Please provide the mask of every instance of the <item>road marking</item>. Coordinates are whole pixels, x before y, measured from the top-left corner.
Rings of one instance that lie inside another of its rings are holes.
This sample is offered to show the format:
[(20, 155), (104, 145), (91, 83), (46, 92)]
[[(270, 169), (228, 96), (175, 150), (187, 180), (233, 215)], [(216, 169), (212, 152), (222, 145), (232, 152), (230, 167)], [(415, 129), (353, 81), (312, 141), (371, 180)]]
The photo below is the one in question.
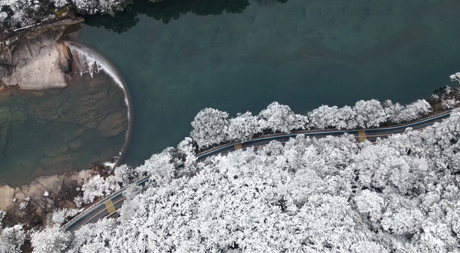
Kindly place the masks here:
[(236, 150), (242, 149), (242, 144), (235, 144), (234, 147), (235, 151)]
[[(99, 212), (95, 215), (93, 216), (81, 225), (76, 229), (74, 231), (78, 230), (79, 229), (83, 226), (90, 222), (92, 220), (100, 214), (105, 211), (105, 209)], [(126, 199), (125, 197), (121, 199), (113, 204), (114, 205)], [(116, 209), (115, 212), (117, 211)], [(110, 213), (109, 214), (110, 216)]]
[(363, 142), (366, 141), (366, 135), (365, 131), (362, 130), (358, 132), (359, 136), (359, 142)]
[(113, 202), (111, 200), (107, 200), (109, 201), (105, 202), (105, 205), (109, 214), (111, 214), (116, 211), (116, 207), (115, 209)]

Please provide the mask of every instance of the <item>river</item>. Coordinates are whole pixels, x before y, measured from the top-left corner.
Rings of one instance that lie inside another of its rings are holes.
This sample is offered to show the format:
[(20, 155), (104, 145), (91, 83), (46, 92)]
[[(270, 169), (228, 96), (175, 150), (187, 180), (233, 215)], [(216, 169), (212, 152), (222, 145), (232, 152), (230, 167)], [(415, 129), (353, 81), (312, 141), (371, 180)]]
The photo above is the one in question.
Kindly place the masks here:
[(392, 1), (343, 0), (321, 1), (289, 0), (285, 2), (269, 0), (247, 1), (193, 1), (188, 4), (166, 0), (159, 5), (139, 1), (115, 17), (87, 17), (87, 24), (82, 30), (77, 41), (95, 48), (115, 64), (125, 79), (132, 96), (134, 108), (134, 122), (132, 142), (124, 162), (135, 166), (168, 146), (174, 146), (192, 131), (190, 123), (198, 111), (208, 106), (232, 113), (251, 111), (256, 114), (274, 100), (288, 105), (297, 113), (304, 113), (323, 104), (334, 105), (353, 105), (357, 100), (374, 98), (382, 100), (389, 99), (402, 103), (408, 103), (420, 98), (428, 98), (434, 90), (449, 84), (449, 75), (460, 70), (460, 18), (460, 3), (455, 0), (428, 1), (424, 0)]

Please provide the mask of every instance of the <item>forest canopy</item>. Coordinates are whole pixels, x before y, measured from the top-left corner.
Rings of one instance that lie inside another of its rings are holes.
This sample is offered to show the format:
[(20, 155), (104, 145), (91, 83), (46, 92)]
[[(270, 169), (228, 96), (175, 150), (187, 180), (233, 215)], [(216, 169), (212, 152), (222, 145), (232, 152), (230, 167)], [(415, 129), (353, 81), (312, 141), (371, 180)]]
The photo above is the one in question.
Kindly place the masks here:
[[(351, 135), (318, 139), (299, 135), (284, 144), (274, 141), (263, 147), (232, 152), (225, 156), (217, 155), (196, 163), (197, 141), (210, 133), (188, 137), (175, 148), (168, 148), (159, 154), (155, 154), (141, 166), (134, 168), (125, 165), (117, 168), (113, 177), (104, 178), (97, 176), (82, 187), (83, 195), (75, 199), (78, 204), (93, 202), (96, 198), (109, 194), (142, 178), (150, 177), (148, 184), (142, 187), (131, 185), (125, 193), (126, 201), (119, 211), (120, 217), (84, 226), (73, 234), (58, 229), (64, 219), (62, 211), (55, 215), (47, 228), (31, 233), (31, 242), (36, 252), (111, 252), (115, 251), (152, 252), (206, 252), (446, 252), (458, 252), (460, 239), (460, 141), (460, 113), (456, 108), (450, 118), (421, 130), (411, 130), (371, 143), (367, 141), (360, 143)], [(431, 111), (431, 106), (423, 100), (404, 106), (387, 101), (383, 104), (375, 100), (357, 102), (355, 106), (340, 108), (323, 106), (305, 116), (294, 114), (287, 106), (273, 103), (255, 117), (249, 112), (230, 119), (227, 113), (209, 108), (200, 112), (192, 125), (197, 129), (206, 126), (208, 132), (215, 132), (216, 138), (203, 140), (206, 146), (240, 138), (244, 140), (259, 131), (286, 132), (308, 126), (320, 128), (331, 127), (365, 127), (409, 121)], [(433, 97), (448, 108), (459, 103), (454, 99), (449, 103), (448, 95), (459, 91), (447, 88), (439, 95)], [(10, 228), (8, 232), (10, 244), (3, 242), (3, 247), (15, 245), (24, 235)], [(243, 130), (234, 124), (248, 126)], [(361, 110), (367, 111), (359, 118)], [(185, 160), (184, 167), (177, 168)]]

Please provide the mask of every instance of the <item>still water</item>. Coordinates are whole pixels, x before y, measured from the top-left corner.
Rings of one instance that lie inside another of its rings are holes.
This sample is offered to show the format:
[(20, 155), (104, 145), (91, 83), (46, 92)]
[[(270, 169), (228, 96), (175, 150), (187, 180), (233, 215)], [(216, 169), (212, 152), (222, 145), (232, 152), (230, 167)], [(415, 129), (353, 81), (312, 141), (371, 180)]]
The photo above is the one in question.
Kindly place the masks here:
[(128, 125), (127, 110), (124, 100), (124, 92), (112, 80), (109, 76), (102, 73), (94, 75), (93, 80), (87, 73), (81, 77), (76, 76), (65, 89), (51, 89), (43, 91), (24, 91), (17, 88), (6, 88), (0, 92), (0, 184), (7, 184), (11, 186), (21, 186), (37, 176), (54, 174), (77, 170), (88, 169), (95, 163), (100, 164), (107, 161), (118, 155), (124, 144)]
[(212, 107), (232, 113), (251, 111), (256, 114), (274, 100), (288, 105), (297, 113), (304, 113), (323, 104), (343, 106), (352, 105), (358, 100), (375, 98), (407, 103), (420, 98), (428, 98), (434, 90), (449, 84), (449, 75), (460, 70), (460, 0), (415, 0), (393, 1), (343, 0), (293, 0), (283, 1), (265, 0), (249, 1), (245, 0), (193, 1), (166, 0), (155, 5), (147, 1), (138, 1), (114, 17), (89, 17), (77, 41), (95, 48), (114, 63), (124, 77), (131, 93), (134, 109), (134, 123), (132, 140), (125, 162), (132, 165), (137, 165), (154, 153), (175, 145), (190, 133), (190, 123), (198, 111), (206, 107)]

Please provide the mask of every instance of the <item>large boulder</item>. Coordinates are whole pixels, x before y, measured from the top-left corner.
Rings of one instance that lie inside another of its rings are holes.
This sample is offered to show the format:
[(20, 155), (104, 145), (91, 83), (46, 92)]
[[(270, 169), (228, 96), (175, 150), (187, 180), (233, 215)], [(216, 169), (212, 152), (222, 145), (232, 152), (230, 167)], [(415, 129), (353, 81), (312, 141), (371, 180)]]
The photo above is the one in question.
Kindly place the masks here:
[(0, 43), (0, 52), (2, 56), (0, 59), (0, 76), (2, 83), (8, 86), (17, 85), (22, 89), (29, 90), (38, 90), (52, 88), (62, 88), (67, 86), (64, 71), (69, 70), (69, 55), (68, 50), (62, 43), (56, 42), (66, 27), (54, 27), (30, 33), (30, 34), (19, 36)]

